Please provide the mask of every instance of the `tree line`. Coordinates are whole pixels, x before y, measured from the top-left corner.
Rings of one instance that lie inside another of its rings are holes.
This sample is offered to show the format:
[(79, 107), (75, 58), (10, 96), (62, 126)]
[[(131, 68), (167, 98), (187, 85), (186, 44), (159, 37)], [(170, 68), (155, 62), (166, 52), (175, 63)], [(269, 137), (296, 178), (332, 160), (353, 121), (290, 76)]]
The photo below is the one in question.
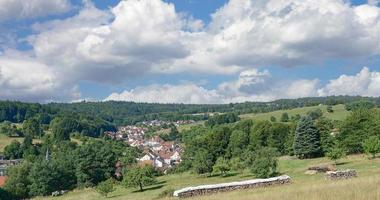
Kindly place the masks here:
[(245, 120), (230, 124), (223, 124), (211, 126), (202, 126), (194, 127), (190, 130), (184, 132), (179, 135), (180, 140), (186, 145), (183, 161), (173, 172), (180, 172), (191, 170), (199, 174), (204, 174), (219, 173), (223, 175), (230, 171), (240, 171), (248, 168), (254, 174), (258, 177), (270, 177), (277, 173), (276, 168), (277, 164), (276, 157), (283, 155), (295, 156), (300, 159), (306, 159), (327, 156), (333, 160), (337, 160), (347, 154), (367, 153), (373, 157), (380, 153), (380, 110), (375, 107), (368, 107), (366, 103), (362, 106), (356, 107), (344, 121), (335, 121), (324, 117), (320, 110), (311, 111), (305, 116), (284, 122), (274, 122), (269, 120), (259, 121)]

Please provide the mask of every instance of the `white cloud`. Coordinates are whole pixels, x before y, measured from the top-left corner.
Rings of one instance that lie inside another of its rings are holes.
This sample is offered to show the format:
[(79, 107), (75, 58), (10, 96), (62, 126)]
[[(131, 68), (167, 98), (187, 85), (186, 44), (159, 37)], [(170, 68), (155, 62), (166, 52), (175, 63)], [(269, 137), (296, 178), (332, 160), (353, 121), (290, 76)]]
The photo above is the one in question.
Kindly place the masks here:
[(374, 71), (372, 72), (365, 66), (357, 75), (342, 75), (335, 79), (330, 80), (326, 85), (321, 86), (319, 79), (307, 80), (309, 79), (288, 80), (273, 78), (268, 71), (260, 71), (256, 69), (252, 69), (247, 71), (243, 71), (239, 76), (237, 80), (228, 82), (221, 83), (216, 89), (208, 89), (192, 83), (188, 83), (177, 85), (153, 85), (141, 87), (120, 93), (114, 93), (104, 100), (132, 101), (145, 102), (174, 103), (193, 103), (197, 104), (208, 103), (223, 103), (253, 101), (270, 101), (278, 99), (308, 97), (319, 96), (346, 95), (379, 96), (380, 92), (380, 72)]
[(357, 58), (363, 56), (380, 54), (380, 8), (369, 5), (354, 6), (341, 0), (265, 0), (232, 0), (214, 14), (208, 31), (214, 36), (212, 46), (207, 48), (212, 50), (221, 64), (226, 65), (234, 64), (239, 66), (262, 65), (273, 64), (283, 66), (291, 66), (322, 62), (330, 58)]
[(79, 98), (80, 94), (75, 86), (68, 87), (60, 81), (57, 74), (50, 70), (48, 66), (30, 59), (27, 59), (23, 58), (0, 58), (0, 99), (19, 100), (25, 101), (42, 102), (52, 101), (69, 100), (73, 98)]
[[(279, 98), (288, 98), (332, 94), (339, 91), (334, 89), (334, 83), (318, 90), (319, 80), (278, 80), (273, 78), (267, 70), (259, 71), (254, 68), (261, 66), (284, 66), (315, 65), (328, 60), (341, 59), (354, 59), (380, 55), (380, 8), (375, 5), (377, 1), (371, 1), (367, 4), (356, 6), (344, 0), (232, 0), (212, 14), (212, 18), (209, 24), (177, 12), (173, 4), (158, 0), (125, 0), (108, 10), (99, 10), (88, 0), (78, 14), (68, 18), (33, 24), (33, 34), (27, 39), (32, 48), (28, 55), (28, 62), (37, 63), (39, 69), (45, 70), (58, 85), (53, 87), (71, 91), (79, 81), (90, 81), (111, 84), (115, 84), (142, 77), (147, 74), (176, 73), (217, 74), (240, 74), (237, 80), (220, 84), (214, 91), (194, 84), (166, 85), (160, 90), (158, 85), (144, 87), (118, 94), (110, 95), (114, 98), (159, 101), (156, 91), (167, 92), (179, 98), (161, 98), (178, 102), (221, 102), (255, 100), (264, 101)], [(68, 1), (62, 0), (47, 1), (39, 0), (22, 1), (14, 0), (12, 4), (6, 4), (0, 0), (0, 21), (12, 16), (17, 19), (30, 18), (64, 12), (70, 7)], [(18, 60), (12, 57), (11, 67), (15, 70), (22, 70), (24, 58)], [(1, 81), (17, 85), (18, 78), (10, 78), (10, 69)], [(373, 94), (377, 91), (376, 86), (372, 85), (365, 94)], [(182, 91), (179, 96), (173, 91), (186, 89), (196, 95)], [(6, 45), (5, 40), (0, 37), (0, 46)], [(40, 86), (40, 91), (53, 91)], [(7, 60), (4, 56), (0, 55), (0, 60)], [(43, 92), (50, 95), (57, 94), (52, 92)], [(2, 84), (0, 89), (9, 88)], [(48, 95), (41, 95), (48, 100)]]
[(228, 74), (234, 73), (260, 65), (297, 66), (302, 65), (319, 64), (330, 59), (356, 59), (380, 54), (380, 8), (371, 3), (358, 6), (352, 5), (342, 0), (323, 0), (319, 1), (309, 0), (232, 0), (212, 15), (211, 23), (202, 29), (191, 32), (181, 31), (180, 37), (172, 42), (180, 44), (184, 44), (186, 49), (189, 53), (183, 56), (153, 63), (153, 71), (161, 73), (178, 73), (182, 72)]
[(151, 70), (152, 66), (170, 62), (174, 59), (184, 57), (189, 53), (184, 39), (186, 33), (182, 30), (193, 21), (182, 19), (176, 12), (173, 4), (164, 3), (160, 0), (130, 0), (121, 2), (109, 11), (99, 10), (89, 3), (76, 16), (43, 24), (35, 24), (35, 30), (40, 32), (29, 39), (34, 49), (37, 59), (57, 68), (64, 66), (63, 73), (74, 79), (101, 82), (115, 83), (130, 79), (147, 73)]
[(0, 0), (0, 22), (10, 20), (30, 19), (33, 18), (46, 16), (51, 15), (55, 15), (63, 13), (67, 11), (71, 8), (71, 3), (67, 0)]
[(245, 71), (241, 72), (237, 80), (220, 84), (217, 89), (207, 89), (193, 83), (186, 83), (178, 85), (172, 85), (168, 84), (162, 85), (153, 85), (141, 87), (120, 93), (113, 93), (104, 100), (130, 101), (164, 103), (186, 103), (201, 104), (224, 103), (236, 102), (255, 101), (269, 101), (281, 98), (294, 98), (312, 96), (316, 95), (318, 80), (299, 80), (293, 81), (277, 80), (271, 77), (270, 73), (266, 70), (262, 71), (255, 69)]
[(358, 74), (350, 76), (348, 75), (342, 75), (338, 78), (330, 81), (325, 87), (321, 88), (318, 92), (320, 96), (337, 95), (351, 95), (374, 96), (379, 96), (380, 92), (380, 72), (375, 71), (371, 72), (367, 67), (364, 67)]
[(168, 85), (170, 84), (162, 85), (152, 85), (144, 87), (138, 87), (135, 89), (129, 91), (125, 91), (119, 94), (115, 92), (105, 99), (106, 100), (128, 101), (141, 102), (166, 103), (184, 103), (199, 104), (222, 103), (223, 101), (222, 97), (214, 90), (209, 90), (199, 86), (192, 83), (186, 83), (188, 84), (174, 85)]
[(69, 77), (100, 82), (109, 82), (113, 83), (149, 73), (189, 73), (232, 74), (256, 66), (265, 65), (292, 66), (296, 65), (315, 64), (329, 59), (338, 58), (353, 59), (380, 54), (380, 9), (372, 5), (353, 6), (341, 0), (324, 0), (320, 1), (308, 0), (260, 0), (256, 1), (232, 0), (214, 13), (210, 25), (204, 25), (202, 21), (176, 12), (174, 5), (160, 0), (129, 0), (121, 2), (109, 11), (99, 10), (89, 3), (76, 16), (35, 26), (39, 33), (30, 38), (37, 58), (49, 65), (65, 66), (67, 72), (72, 73)]
[(368, 4), (371, 5), (375, 5), (375, 6), (380, 4), (380, 0), (368, 0)]

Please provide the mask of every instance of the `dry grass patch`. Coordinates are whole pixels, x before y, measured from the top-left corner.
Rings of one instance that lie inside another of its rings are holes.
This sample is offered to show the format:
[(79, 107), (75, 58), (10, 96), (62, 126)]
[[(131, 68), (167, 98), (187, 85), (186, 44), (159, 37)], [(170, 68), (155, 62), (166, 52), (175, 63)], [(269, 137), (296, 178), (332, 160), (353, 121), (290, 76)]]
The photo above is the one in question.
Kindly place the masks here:
[(380, 175), (375, 175), (377, 176), (356, 178), (348, 180), (336, 181), (321, 180), (314, 183), (312, 182), (305, 184), (297, 181), (292, 185), (274, 187), (243, 191), (236, 191), (228, 193), (222, 193), (214, 195), (195, 198), (191, 200), (218, 200), (222, 199), (237, 200), (304, 200), (356, 200), (376, 200), (380, 199)]

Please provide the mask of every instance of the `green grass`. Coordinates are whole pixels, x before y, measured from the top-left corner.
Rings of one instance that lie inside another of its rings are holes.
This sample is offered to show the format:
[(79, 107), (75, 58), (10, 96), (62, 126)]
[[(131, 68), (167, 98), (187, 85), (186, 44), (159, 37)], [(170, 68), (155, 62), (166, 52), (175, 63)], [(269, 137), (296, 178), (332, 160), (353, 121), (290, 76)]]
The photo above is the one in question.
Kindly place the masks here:
[[(177, 128), (177, 129), (181, 134), (184, 131), (189, 130), (193, 127), (196, 126), (205, 124), (204, 123), (204, 121), (200, 121), (195, 123), (189, 124), (179, 125)], [(166, 128), (168, 129), (162, 129), (158, 131), (155, 132), (154, 135), (167, 134), (171, 133), (170, 132), (170, 128)]]
[[(11, 137), (1, 134), (0, 135), (0, 152), (3, 152), (5, 147), (11, 143), (12, 141), (16, 140), (20, 142), (21, 143), (23, 142), (24, 138), (22, 137)], [(33, 143), (35, 144), (37, 143), (41, 143), (41, 140), (39, 139), (33, 139)]]
[(282, 113), (287, 112), (289, 115), (289, 117), (299, 114), (302, 116), (307, 114), (307, 112), (312, 111), (318, 109), (318, 108), (322, 110), (324, 116), (333, 120), (342, 120), (346, 118), (348, 116), (349, 112), (345, 110), (345, 109), (344, 105), (339, 105), (333, 106), (334, 113), (328, 113), (327, 110), (327, 106), (322, 105), (324, 106), (316, 106), (308, 107), (298, 108), (287, 110), (282, 110), (265, 113), (251, 114), (246, 114), (239, 116), (243, 119), (264, 120), (270, 120), (271, 115), (272, 116), (276, 117), (276, 118), (278, 122), (281, 118)]
[(23, 138), (21, 137), (9, 137), (5, 135), (1, 134), (0, 135), (0, 152), (3, 152), (5, 147), (6, 146), (10, 144), (13, 140), (18, 140), (16, 141), (22, 142), (23, 140)]
[(204, 121), (200, 121), (190, 124), (181, 125), (177, 128), (179, 132), (182, 132), (190, 129), (195, 126), (202, 125), (204, 125)]
[[(245, 190), (216, 194), (202, 197), (190, 198), (190, 199), (213, 199), (246, 200), (250, 199), (287, 200), (295, 200), (310, 199), (314, 200), (353, 199), (365, 200), (370, 199), (380, 199), (380, 163), (380, 159), (369, 160), (365, 156), (359, 155), (354, 155), (341, 160), (341, 164), (337, 168), (347, 169), (348, 168), (357, 170), (359, 178), (349, 180), (337, 181), (330, 181), (325, 179), (323, 174), (307, 175), (303, 172), (310, 166), (325, 163), (331, 163), (328, 159), (324, 158), (305, 160), (300, 160), (289, 157), (284, 157), (279, 160), (279, 169), (282, 174), (289, 174), (292, 178), (292, 184), (284, 186)], [(205, 184), (219, 183), (250, 179), (255, 178), (246, 171), (245, 173), (223, 178), (218, 176), (207, 178), (188, 173), (163, 176), (158, 178), (159, 184), (149, 187), (145, 192), (138, 192), (137, 189), (126, 189), (120, 186), (114, 192), (110, 194), (108, 199), (117, 200), (142, 200), (157, 199), (160, 193), (168, 189), (178, 189), (189, 186), (193, 186)], [(93, 200), (106, 199), (92, 189), (87, 189), (73, 191), (60, 197), (41, 197), (35, 199), (42, 200), (76, 200), (80, 199)], [(175, 198), (165, 198), (168, 199), (177, 199)]]

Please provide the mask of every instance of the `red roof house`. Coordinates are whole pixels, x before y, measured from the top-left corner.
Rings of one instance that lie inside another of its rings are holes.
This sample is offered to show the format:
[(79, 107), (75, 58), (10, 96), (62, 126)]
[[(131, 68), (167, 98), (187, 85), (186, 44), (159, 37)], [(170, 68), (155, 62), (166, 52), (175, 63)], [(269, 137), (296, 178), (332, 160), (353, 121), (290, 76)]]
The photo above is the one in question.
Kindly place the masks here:
[(0, 176), (0, 187), (3, 187), (4, 186), (7, 179), (7, 176)]

